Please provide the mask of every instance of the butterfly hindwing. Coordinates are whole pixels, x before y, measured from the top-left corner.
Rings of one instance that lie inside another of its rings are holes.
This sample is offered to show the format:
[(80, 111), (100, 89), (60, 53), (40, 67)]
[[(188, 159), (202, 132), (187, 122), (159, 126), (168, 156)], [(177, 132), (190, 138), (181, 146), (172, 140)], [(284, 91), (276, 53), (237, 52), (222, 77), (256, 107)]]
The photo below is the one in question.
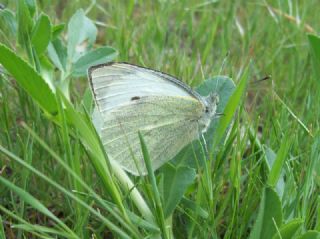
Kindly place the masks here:
[(142, 155), (140, 142), (138, 136), (138, 130), (142, 133), (151, 157), (153, 169), (156, 169), (168, 160), (175, 156), (181, 149), (197, 137), (198, 133), (197, 122), (201, 116), (203, 109), (201, 104), (193, 98), (189, 97), (181, 97), (145, 96), (136, 101), (108, 112), (103, 115), (104, 119), (104, 124), (101, 135), (104, 146), (110, 158), (118, 162), (128, 170), (134, 174), (138, 174), (137, 165), (144, 175), (146, 172)]

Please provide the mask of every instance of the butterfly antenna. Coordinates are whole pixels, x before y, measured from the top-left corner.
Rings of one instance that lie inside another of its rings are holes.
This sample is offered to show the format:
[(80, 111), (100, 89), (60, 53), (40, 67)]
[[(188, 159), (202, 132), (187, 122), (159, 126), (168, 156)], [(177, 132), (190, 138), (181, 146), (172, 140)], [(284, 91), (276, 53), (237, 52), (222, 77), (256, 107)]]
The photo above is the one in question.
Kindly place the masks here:
[(227, 60), (229, 56), (229, 52), (230, 54), (229, 50), (226, 54), (225, 58), (223, 60), (220, 68), (219, 75), (221, 75), (222, 71), (223, 71), (226, 64)]
[(264, 81), (271, 79), (273, 77), (270, 75), (268, 75), (260, 79), (256, 80), (250, 83), (252, 84), (256, 84), (261, 82)]
[[(230, 52), (228, 51), (225, 56), (225, 57), (222, 62), (219, 72), (218, 76), (219, 75), (221, 75), (223, 70), (224, 70), (225, 66), (229, 56)], [(216, 83), (215, 90), (213, 91), (217, 92), (218, 86), (220, 79), (219, 77)]]

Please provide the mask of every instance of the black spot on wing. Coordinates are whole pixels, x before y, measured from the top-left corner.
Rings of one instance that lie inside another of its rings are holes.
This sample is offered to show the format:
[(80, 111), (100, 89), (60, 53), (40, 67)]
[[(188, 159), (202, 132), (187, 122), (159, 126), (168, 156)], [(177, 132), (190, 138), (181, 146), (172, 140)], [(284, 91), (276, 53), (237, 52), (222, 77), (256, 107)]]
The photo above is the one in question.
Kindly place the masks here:
[(141, 98), (139, 96), (135, 96), (131, 98), (131, 101), (139, 100)]

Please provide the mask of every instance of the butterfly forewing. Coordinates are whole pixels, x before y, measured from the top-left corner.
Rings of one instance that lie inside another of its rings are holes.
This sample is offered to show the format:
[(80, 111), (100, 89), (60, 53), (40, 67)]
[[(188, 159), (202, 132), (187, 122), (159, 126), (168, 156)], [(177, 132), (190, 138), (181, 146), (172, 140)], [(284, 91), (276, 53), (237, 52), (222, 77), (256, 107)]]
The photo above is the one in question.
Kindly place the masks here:
[(103, 124), (101, 130), (101, 139), (108, 155), (111, 159), (117, 162), (128, 171), (136, 175), (146, 173), (138, 133), (139, 130), (145, 139), (150, 155), (153, 169), (155, 170), (167, 161), (173, 158), (179, 151), (193, 140), (198, 137), (199, 132), (198, 121), (202, 117), (205, 110), (205, 105), (200, 97), (194, 94), (187, 86), (170, 76), (147, 69), (122, 63), (115, 63), (115, 64), (97, 67), (90, 70), (91, 87), (94, 93), (96, 102), (103, 120)]
[[(110, 65), (93, 67), (90, 71), (91, 86), (95, 95), (96, 101), (100, 110), (107, 111), (112, 109), (124, 103), (126, 103), (135, 97), (150, 96), (185, 96), (198, 97), (192, 94), (192, 90), (187, 86), (179, 81), (168, 75), (147, 69), (123, 63), (115, 63)], [(167, 79), (163, 77), (167, 75)], [(180, 86), (184, 85), (184, 87)]]

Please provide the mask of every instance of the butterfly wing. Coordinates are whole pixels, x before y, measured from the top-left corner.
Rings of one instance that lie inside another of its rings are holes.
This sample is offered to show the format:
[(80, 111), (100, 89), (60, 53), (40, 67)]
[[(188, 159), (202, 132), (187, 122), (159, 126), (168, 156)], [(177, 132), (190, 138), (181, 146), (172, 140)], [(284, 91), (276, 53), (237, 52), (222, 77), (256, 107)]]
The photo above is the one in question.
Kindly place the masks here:
[(157, 71), (124, 63), (112, 63), (112, 64), (93, 66), (89, 71), (89, 76), (92, 90), (95, 96), (96, 102), (101, 111), (108, 111), (122, 104), (126, 103), (136, 96), (142, 97), (143, 96), (188, 96), (197, 98), (205, 104), (201, 97), (189, 87), (187, 85), (171, 76)]
[(138, 133), (139, 130), (145, 139), (154, 170), (173, 157), (184, 147), (197, 137), (199, 132), (198, 123), (203, 114), (205, 106), (202, 102), (186, 89), (174, 80), (167, 79), (157, 72), (143, 68), (126, 64), (116, 63), (116, 64), (105, 66), (91, 70), (90, 78), (92, 87), (99, 110), (102, 116), (103, 121), (101, 131), (101, 139), (109, 157), (113, 160), (117, 162), (128, 171), (136, 175), (142, 174), (146, 174)]

